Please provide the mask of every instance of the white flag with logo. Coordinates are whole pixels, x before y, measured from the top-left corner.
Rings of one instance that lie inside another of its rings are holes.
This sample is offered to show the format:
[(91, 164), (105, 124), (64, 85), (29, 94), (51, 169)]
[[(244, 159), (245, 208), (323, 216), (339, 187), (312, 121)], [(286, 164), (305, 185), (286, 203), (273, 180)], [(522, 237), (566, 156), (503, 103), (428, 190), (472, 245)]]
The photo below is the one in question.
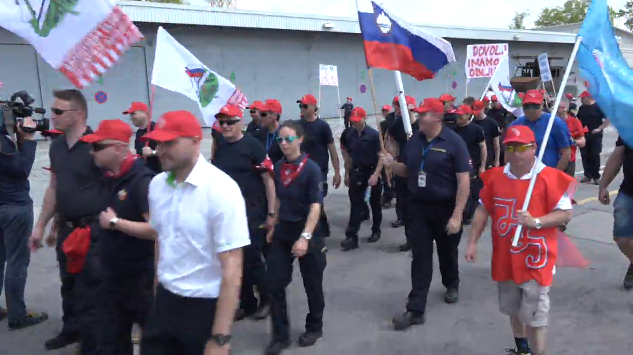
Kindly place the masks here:
[(523, 115), (522, 105), (522, 101), (517, 92), (512, 87), (510, 81), (509, 58), (506, 54), (499, 64), (494, 75), (491, 80), (490, 85), (499, 102), (507, 111), (512, 113), (516, 116), (519, 117)]
[(167, 31), (160, 27), (157, 34), (156, 49), (152, 77), (152, 84), (183, 95), (198, 103), (205, 122), (208, 126), (212, 126), (215, 120), (215, 116), (225, 104), (231, 104), (244, 109), (249, 105), (245, 96), (228, 80), (211, 70), (171, 36)]
[(77, 88), (83, 88), (89, 85), (114, 65), (130, 46), (143, 38), (139, 30), (120, 9), (106, 0), (0, 0), (0, 26), (18, 35), (34, 46), (35, 50), (54, 68), (64, 74)]

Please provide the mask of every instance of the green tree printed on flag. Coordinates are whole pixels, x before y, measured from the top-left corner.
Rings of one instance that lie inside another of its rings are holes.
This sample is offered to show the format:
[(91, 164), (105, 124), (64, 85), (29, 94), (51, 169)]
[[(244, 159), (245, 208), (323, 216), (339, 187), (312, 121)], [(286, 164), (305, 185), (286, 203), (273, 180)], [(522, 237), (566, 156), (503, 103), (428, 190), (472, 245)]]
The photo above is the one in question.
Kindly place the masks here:
[(522, 107), (522, 100), (520, 96), (515, 92), (513, 90), (513, 93), (514, 97), (512, 102), (510, 104), (511, 107)]
[[(28, 0), (24, 0), (32, 18), (29, 22), (31, 25), (35, 33), (42, 37), (48, 37), (52, 30), (58, 26), (67, 15), (80, 15), (75, 9), (80, 0), (50, 0), (47, 10), (44, 7), (45, 1), (43, 0), (40, 7), (39, 12), (36, 12), (31, 5)], [(43, 14), (45, 14), (43, 23), (41, 20)]]
[(213, 100), (217, 98), (217, 94), (219, 89), (219, 81), (217, 77), (213, 72), (207, 71), (208, 75), (201, 86), (198, 93), (200, 104), (203, 108), (204, 107), (208, 106)]

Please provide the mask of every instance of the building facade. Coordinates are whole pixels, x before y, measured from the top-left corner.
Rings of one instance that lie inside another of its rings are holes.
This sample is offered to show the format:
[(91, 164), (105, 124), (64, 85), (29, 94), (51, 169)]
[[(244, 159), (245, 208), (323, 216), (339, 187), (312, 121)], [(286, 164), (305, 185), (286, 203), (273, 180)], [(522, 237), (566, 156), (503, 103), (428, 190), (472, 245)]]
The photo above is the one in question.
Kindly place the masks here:
[[(292, 15), (138, 2), (119, 2), (121, 7), (137, 25), (145, 36), (144, 42), (130, 49), (125, 56), (96, 83), (83, 90), (89, 102), (89, 124), (94, 127), (103, 119), (119, 118), (132, 101), (150, 101), (152, 68), (157, 28), (161, 26), (210, 68), (235, 83), (251, 101), (277, 97), (283, 106), (282, 120), (299, 118), (296, 100), (306, 93), (321, 94), (320, 112), (323, 117), (339, 117), (339, 101), (351, 96), (355, 105), (365, 107), (368, 112), (373, 111), (369, 74), (365, 64), (362, 39), (357, 19), (315, 17), (307, 15)], [(452, 44), (458, 61), (441, 70), (435, 79), (421, 82), (403, 74), (405, 94), (421, 99), (451, 93), (461, 101), (466, 95), (481, 97), (489, 79), (474, 79), (467, 86), (464, 65), (467, 44), (509, 43), (511, 70), (521, 76), (520, 68), (545, 51), (552, 60), (552, 68), (566, 66), (575, 38), (574, 34), (523, 30), (460, 28), (445, 26), (422, 26), (429, 32), (448, 39)], [(0, 92), (2, 100), (17, 90), (28, 90), (36, 100), (36, 104), (48, 109), (52, 104), (52, 89), (73, 87), (67, 79), (55, 71), (20, 38), (0, 28), (0, 80), (4, 85)], [(187, 109), (199, 115), (197, 104), (182, 95), (156, 88), (153, 103), (154, 118), (169, 110)], [(397, 93), (393, 72), (377, 69), (373, 73), (377, 107), (388, 104)], [(337, 65), (340, 87), (319, 87), (319, 64)], [(575, 68), (564, 91), (578, 94), (582, 80)]]

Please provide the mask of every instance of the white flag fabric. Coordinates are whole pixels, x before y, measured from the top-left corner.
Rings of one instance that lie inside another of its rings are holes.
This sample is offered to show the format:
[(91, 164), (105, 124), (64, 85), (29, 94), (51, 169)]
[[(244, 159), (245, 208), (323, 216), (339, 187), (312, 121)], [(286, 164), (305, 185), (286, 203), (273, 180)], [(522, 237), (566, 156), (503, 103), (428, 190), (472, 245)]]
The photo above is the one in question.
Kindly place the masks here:
[(506, 54), (499, 64), (494, 75), (491, 80), (490, 85), (497, 97), (498, 101), (507, 111), (512, 113), (517, 117), (523, 116), (522, 104), (521, 100), (516, 91), (512, 87), (510, 81), (509, 59), (507, 53)]
[(54, 68), (64, 74), (77, 88), (83, 88), (89, 85), (114, 65), (130, 46), (143, 38), (140, 31), (118, 7), (113, 5), (107, 0), (0, 0), (0, 26), (18, 35), (34, 46), (35, 50)]
[(215, 121), (215, 115), (228, 103), (244, 108), (248, 107), (248, 102), (245, 96), (228, 80), (211, 70), (171, 36), (167, 31), (159, 27), (157, 35), (155, 56), (152, 75), (152, 84), (183, 95), (198, 103), (206, 125), (212, 126)]

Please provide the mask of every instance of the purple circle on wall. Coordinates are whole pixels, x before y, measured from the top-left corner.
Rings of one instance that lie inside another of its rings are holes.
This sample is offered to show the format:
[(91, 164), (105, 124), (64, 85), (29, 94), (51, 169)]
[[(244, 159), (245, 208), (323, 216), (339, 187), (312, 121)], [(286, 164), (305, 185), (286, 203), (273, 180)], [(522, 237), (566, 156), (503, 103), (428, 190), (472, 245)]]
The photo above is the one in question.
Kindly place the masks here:
[(366, 93), (367, 89), (366, 85), (365, 84), (361, 84), (360, 89), (360, 93), (362, 94)]
[(107, 102), (108, 98), (107, 94), (105, 92), (101, 91), (97, 92), (94, 96), (95, 97), (95, 101), (100, 104)]
[(452, 89), (456, 89), (457, 87), (457, 83), (458, 82), (454, 81), (452, 83)]

